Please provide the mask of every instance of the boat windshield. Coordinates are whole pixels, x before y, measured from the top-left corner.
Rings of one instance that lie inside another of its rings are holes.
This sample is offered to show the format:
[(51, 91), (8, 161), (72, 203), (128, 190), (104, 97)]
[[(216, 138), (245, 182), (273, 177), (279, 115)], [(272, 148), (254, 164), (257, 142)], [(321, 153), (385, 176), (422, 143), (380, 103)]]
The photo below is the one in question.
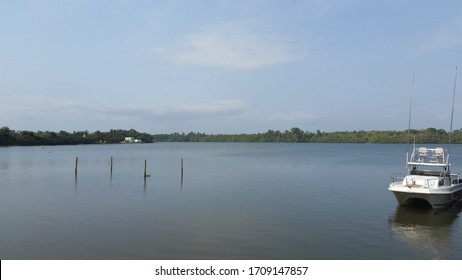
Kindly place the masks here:
[(441, 148), (432, 148), (420, 147), (418, 148), (414, 148), (413, 152), (410, 159), (408, 161), (408, 165), (416, 165), (437, 166), (447, 166), (449, 162), (449, 157), (445, 149)]

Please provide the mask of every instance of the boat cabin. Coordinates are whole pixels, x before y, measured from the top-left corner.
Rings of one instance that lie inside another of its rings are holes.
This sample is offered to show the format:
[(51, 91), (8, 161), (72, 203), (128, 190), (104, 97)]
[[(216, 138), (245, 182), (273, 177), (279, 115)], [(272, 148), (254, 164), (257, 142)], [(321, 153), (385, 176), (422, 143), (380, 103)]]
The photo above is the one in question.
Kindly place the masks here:
[(449, 157), (446, 151), (442, 147), (434, 148), (418, 147), (420, 148), (414, 148), (411, 158), (407, 160), (408, 172), (409, 175), (432, 176), (444, 177), (450, 175), (449, 166)]
[(408, 175), (403, 179), (403, 184), (408, 186), (410, 185), (415, 186), (417, 181), (421, 185), (426, 185), (431, 188), (432, 187), (448, 186), (452, 184), (458, 184), (460, 181), (459, 174), (450, 174), (449, 156), (446, 150), (442, 148), (432, 148), (420, 147), (418, 148), (414, 148), (410, 160), (409, 157), (407, 162), (408, 170)]

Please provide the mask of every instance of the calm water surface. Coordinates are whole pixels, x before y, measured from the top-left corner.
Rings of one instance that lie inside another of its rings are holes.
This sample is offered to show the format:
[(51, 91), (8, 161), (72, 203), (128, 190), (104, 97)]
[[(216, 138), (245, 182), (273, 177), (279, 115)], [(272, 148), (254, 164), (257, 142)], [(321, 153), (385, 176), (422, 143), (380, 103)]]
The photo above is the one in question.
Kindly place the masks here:
[[(391, 173), (405, 172), (404, 159), (407, 145), (326, 144), (199, 143), (160, 143), (133, 145), (100, 145), (37, 147), (0, 147), (0, 259), (462, 259), (462, 226), (459, 218), (462, 207), (459, 203), (442, 210), (398, 207), (394, 198), (387, 188)], [(462, 171), (462, 146), (453, 145), (451, 149), (453, 172)], [(75, 157), (79, 157), (78, 176), (74, 176)], [(143, 179), (145, 159), (150, 177)], [(180, 159), (184, 158), (184, 173), (181, 179)], [(110, 156), (114, 159), (112, 177), (110, 173)]]

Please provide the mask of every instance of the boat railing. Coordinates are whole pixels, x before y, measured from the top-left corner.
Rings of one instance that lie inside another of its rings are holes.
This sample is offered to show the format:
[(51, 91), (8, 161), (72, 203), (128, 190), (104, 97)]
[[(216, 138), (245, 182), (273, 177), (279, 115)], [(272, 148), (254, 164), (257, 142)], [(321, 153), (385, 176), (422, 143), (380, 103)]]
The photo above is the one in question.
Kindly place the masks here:
[(460, 176), (460, 174), (452, 174), (450, 175), (451, 179), (451, 183), (454, 184), (462, 184), (462, 180)]
[(394, 184), (402, 184), (410, 188), (420, 188), (434, 190), (432, 189), (437, 189), (443, 187), (447, 187), (451, 185), (458, 184), (462, 184), (462, 180), (459, 174), (452, 174), (449, 176), (443, 176), (431, 178), (414, 180), (416, 179), (404, 177), (400, 182), (399, 178), (395, 178), (392, 182)]
[(402, 176), (399, 172), (398, 174), (394, 174), (390, 176), (390, 184), (398, 186), (406, 186), (410, 188), (436, 189), (449, 186), (451, 184), (462, 184), (462, 179), (460, 174), (451, 174), (450, 177), (446, 176), (435, 176), (431, 178), (421, 178), (417, 179), (413, 178), (409, 178), (406, 176)]
[(390, 176), (390, 183), (394, 185), (398, 184), (402, 184), (403, 181), (405, 177), (400, 173), (396, 173), (398, 174), (394, 174)]
[(440, 178), (434, 177), (436, 178), (428, 179), (419, 179), (418, 181), (414, 179), (408, 178), (405, 179), (404, 185), (410, 188), (415, 188), (432, 189), (436, 189), (444, 185), (445, 180)]

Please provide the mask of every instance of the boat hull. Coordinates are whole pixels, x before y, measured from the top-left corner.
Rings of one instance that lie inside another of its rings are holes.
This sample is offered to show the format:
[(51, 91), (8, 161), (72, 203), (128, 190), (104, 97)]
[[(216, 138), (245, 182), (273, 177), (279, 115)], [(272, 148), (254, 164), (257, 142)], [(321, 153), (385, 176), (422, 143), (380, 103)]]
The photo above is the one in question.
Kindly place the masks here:
[(462, 184), (456, 185), (451, 187), (444, 190), (417, 190), (404, 186), (391, 183), (389, 189), (393, 193), (397, 200), (400, 205), (405, 205), (412, 204), (418, 201), (425, 201), (429, 204), (434, 208), (439, 208), (447, 206), (462, 198)]

